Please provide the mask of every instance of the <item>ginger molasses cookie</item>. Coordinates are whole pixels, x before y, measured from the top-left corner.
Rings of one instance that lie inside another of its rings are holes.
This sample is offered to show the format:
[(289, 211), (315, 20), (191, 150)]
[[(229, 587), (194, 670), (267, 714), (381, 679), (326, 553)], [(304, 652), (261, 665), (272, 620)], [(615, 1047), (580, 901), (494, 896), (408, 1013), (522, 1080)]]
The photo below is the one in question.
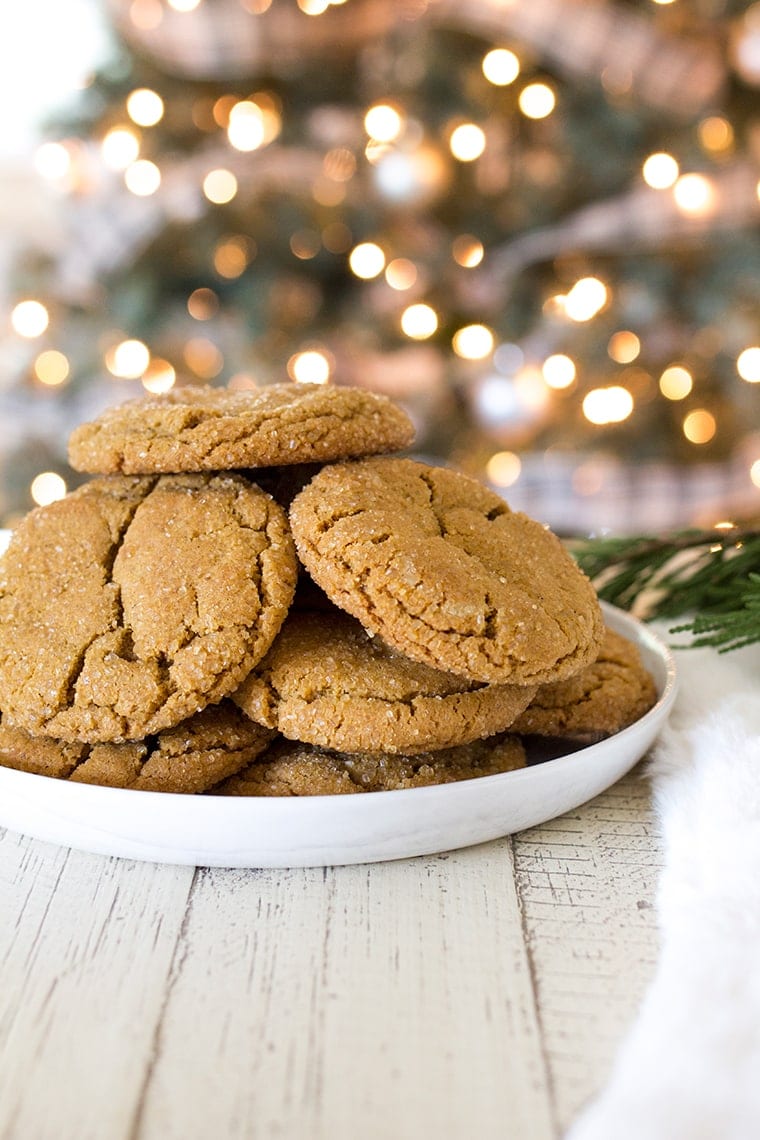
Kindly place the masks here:
[(404, 411), (385, 397), (360, 389), (317, 384), (287, 383), (245, 391), (193, 386), (178, 387), (163, 395), (145, 396), (108, 409), (95, 420), (77, 427), (69, 440), (69, 460), (76, 470), (93, 473), (143, 474), (252, 468), (318, 462), (397, 450), (406, 447), (414, 437), (413, 425)]
[(454, 782), (503, 773), (525, 766), (525, 752), (518, 737), (503, 735), (433, 752), (409, 755), (373, 753), (342, 753), (292, 741), (275, 743), (256, 761), (212, 790), (212, 794), (243, 796), (301, 796), (399, 790)]
[(531, 699), (536, 687), (486, 684), (469, 681), (407, 658), (366, 632), (354, 619), (333, 607), (321, 611), (293, 610), (265, 658), (253, 670), (233, 698), (251, 718), (268, 727), (277, 728), (286, 737), (343, 752), (419, 752), (459, 745), (506, 730)]
[(291, 604), (297, 572), (294, 551), (284, 512), (266, 493), (236, 474), (197, 474), (146, 478), (116, 477), (94, 480), (59, 501), (31, 512), (19, 525), (0, 564), (0, 707), (9, 724), (58, 739), (98, 742), (140, 739), (179, 722), (232, 692), (267, 651)]
[(179, 793), (201, 793), (249, 765), (269, 746), (274, 734), (251, 721), (231, 701), (225, 700), (218, 705), (210, 706), (192, 717), (143, 741), (93, 744), (66, 742), (49, 737), (35, 737), (23, 730), (0, 723), (0, 764), (22, 771), (77, 782), (122, 788)]
[(407, 459), (381, 458), (325, 466), (291, 504), (290, 518), (298, 552), (309, 573), (334, 602), (403, 654), (430, 666), (483, 682), (529, 684), (563, 679), (577, 672), (596, 657), (603, 633), (601, 610), (592, 585), (554, 534), (524, 514), (512, 511), (501, 498), (476, 481), (453, 470), (433, 467)]
[(599, 739), (614, 734), (644, 715), (656, 703), (656, 691), (653, 679), (643, 665), (637, 645), (607, 627), (599, 654), (595, 662), (567, 680), (541, 686), (527, 709), (517, 719), (512, 731), (529, 734), (580, 739)]

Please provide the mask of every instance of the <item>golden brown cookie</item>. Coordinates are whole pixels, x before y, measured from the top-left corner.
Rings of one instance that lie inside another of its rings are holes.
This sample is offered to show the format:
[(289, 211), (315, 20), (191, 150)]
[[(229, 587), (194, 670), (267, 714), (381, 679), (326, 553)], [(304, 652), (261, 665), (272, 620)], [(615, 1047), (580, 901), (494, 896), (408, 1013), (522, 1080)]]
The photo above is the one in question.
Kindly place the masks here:
[(531, 699), (536, 687), (485, 684), (469, 681), (409, 659), (366, 632), (353, 618), (333, 608), (319, 611), (292, 610), (269, 652), (232, 697), (252, 719), (292, 739), (343, 752), (423, 752), (466, 743), (506, 730)]
[(398, 790), (447, 783), (503, 773), (525, 766), (525, 751), (516, 736), (498, 736), (493, 738), (439, 751), (410, 755), (367, 753), (344, 754), (289, 740), (274, 744), (261, 758), (213, 789), (211, 794), (243, 796), (305, 796)]
[(249, 720), (231, 701), (225, 700), (218, 705), (211, 706), (180, 724), (143, 741), (95, 744), (65, 742), (49, 737), (35, 737), (23, 730), (0, 722), (0, 764), (22, 771), (77, 782), (123, 788), (178, 793), (201, 793), (244, 768), (267, 748), (274, 734)]
[(192, 386), (178, 387), (163, 395), (146, 396), (108, 409), (95, 420), (77, 427), (69, 440), (69, 459), (75, 470), (106, 474), (143, 474), (254, 468), (316, 462), (402, 449), (413, 441), (414, 427), (404, 411), (385, 397), (361, 389), (315, 384), (285, 383), (248, 391)]
[(37, 734), (90, 743), (142, 738), (177, 723), (231, 692), (266, 652), (287, 613), (296, 583), (295, 555), (284, 512), (268, 495), (238, 475), (197, 474), (146, 478), (113, 477), (92, 481), (58, 502), (31, 512), (20, 524), (0, 565), (0, 704), (8, 723)]
[(579, 739), (598, 739), (614, 734), (641, 717), (653, 706), (657, 698), (654, 681), (644, 666), (635, 644), (608, 628), (597, 660), (569, 680), (540, 686), (530, 705), (518, 718), (513, 727), (514, 732)]
[(290, 518), (298, 552), (307, 570), (333, 601), (402, 653), (428, 665), (483, 682), (529, 684), (558, 680), (576, 673), (596, 657), (604, 628), (595, 590), (554, 534), (522, 513), (513, 512), (501, 498), (465, 474), (404, 459), (380, 458), (325, 466), (291, 504)]

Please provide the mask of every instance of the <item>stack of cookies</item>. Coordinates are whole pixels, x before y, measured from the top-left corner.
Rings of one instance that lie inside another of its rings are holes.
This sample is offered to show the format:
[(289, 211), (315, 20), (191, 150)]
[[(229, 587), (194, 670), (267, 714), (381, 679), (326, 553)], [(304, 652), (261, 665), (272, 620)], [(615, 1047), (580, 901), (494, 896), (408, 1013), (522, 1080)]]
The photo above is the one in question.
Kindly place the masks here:
[(525, 734), (580, 739), (616, 732), (654, 704), (655, 689), (634, 646), (605, 628), (595, 592), (556, 536), (462, 473), (391, 455), (409, 446), (415, 433), (406, 413), (387, 399), (359, 389), (285, 383), (250, 392), (194, 387), (129, 402), (76, 429), (69, 444), (72, 466), (94, 477), (60, 501), (33, 511), (19, 524), (0, 566), (0, 763), (40, 774), (89, 783), (158, 791), (244, 795), (309, 795), (398, 789), (494, 774), (525, 764)]

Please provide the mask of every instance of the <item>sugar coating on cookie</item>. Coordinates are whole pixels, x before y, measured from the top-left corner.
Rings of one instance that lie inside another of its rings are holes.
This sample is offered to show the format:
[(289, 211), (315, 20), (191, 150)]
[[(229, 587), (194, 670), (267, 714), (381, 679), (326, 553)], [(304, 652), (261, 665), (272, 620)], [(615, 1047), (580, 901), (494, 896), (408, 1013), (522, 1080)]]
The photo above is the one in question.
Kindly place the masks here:
[(573, 677), (561, 682), (540, 686), (529, 706), (515, 721), (514, 731), (526, 734), (579, 738), (608, 736), (618, 732), (641, 717), (655, 704), (657, 697), (654, 681), (642, 662), (637, 645), (607, 627), (597, 660)]
[(509, 508), (505, 501), (478, 482), (458, 472), (399, 458), (380, 458), (325, 466), (294, 499), (289, 514), (298, 552), (309, 573), (336, 605), (354, 615), (365, 627), (414, 660), (482, 682), (529, 684), (559, 680), (574, 674), (596, 657), (603, 633), (601, 610), (593, 587), (556, 536), (539, 523)]
[(0, 706), (8, 723), (33, 733), (73, 741), (102, 742), (141, 738), (176, 724), (232, 692), (270, 646), (292, 601), (297, 571), (293, 546), (284, 511), (262, 490), (236, 474), (96, 479), (57, 502), (31, 512), (19, 525), (0, 564)]
[(321, 611), (293, 610), (265, 658), (255, 667), (233, 698), (251, 718), (289, 738), (344, 752), (421, 752), (467, 743), (506, 730), (526, 707), (535, 691), (535, 686), (496, 685), (473, 682), (413, 660), (401, 654), (364, 630), (357, 621), (333, 607)]
[(242, 391), (208, 387), (182, 386), (161, 395), (145, 396), (105, 410), (96, 420), (78, 426), (69, 439), (69, 459), (76, 471), (105, 474), (141, 474), (224, 470), (318, 462), (398, 450), (410, 445), (415, 434), (412, 422), (402, 409), (383, 396), (360, 389), (316, 384), (289, 383)]
[(228, 699), (211, 706), (178, 725), (141, 741), (93, 744), (60, 741), (50, 737), (33, 736), (24, 730), (0, 722), (0, 764), (25, 772), (76, 782), (121, 788), (191, 794), (204, 792), (248, 766), (269, 746), (274, 734), (251, 721)]
[(525, 767), (525, 751), (518, 737), (506, 735), (438, 751), (415, 754), (341, 753), (294, 741), (285, 741), (273, 745), (256, 761), (212, 790), (212, 794), (243, 796), (303, 796), (403, 790), (500, 774)]

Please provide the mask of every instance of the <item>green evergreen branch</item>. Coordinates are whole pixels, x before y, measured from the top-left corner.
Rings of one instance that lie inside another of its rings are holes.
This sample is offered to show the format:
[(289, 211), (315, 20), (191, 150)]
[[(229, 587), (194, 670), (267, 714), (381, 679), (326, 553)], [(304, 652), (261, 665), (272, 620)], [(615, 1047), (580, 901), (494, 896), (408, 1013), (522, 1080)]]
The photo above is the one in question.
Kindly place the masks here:
[(573, 544), (573, 554), (594, 583), (601, 598), (626, 610), (634, 609), (642, 618), (673, 618), (687, 614), (693, 615), (687, 623), (672, 627), (671, 633), (686, 632), (692, 636), (691, 646), (713, 646), (724, 652), (760, 641), (760, 529), (754, 526), (734, 527), (729, 529), (687, 530), (665, 538), (650, 537), (592, 539)]

